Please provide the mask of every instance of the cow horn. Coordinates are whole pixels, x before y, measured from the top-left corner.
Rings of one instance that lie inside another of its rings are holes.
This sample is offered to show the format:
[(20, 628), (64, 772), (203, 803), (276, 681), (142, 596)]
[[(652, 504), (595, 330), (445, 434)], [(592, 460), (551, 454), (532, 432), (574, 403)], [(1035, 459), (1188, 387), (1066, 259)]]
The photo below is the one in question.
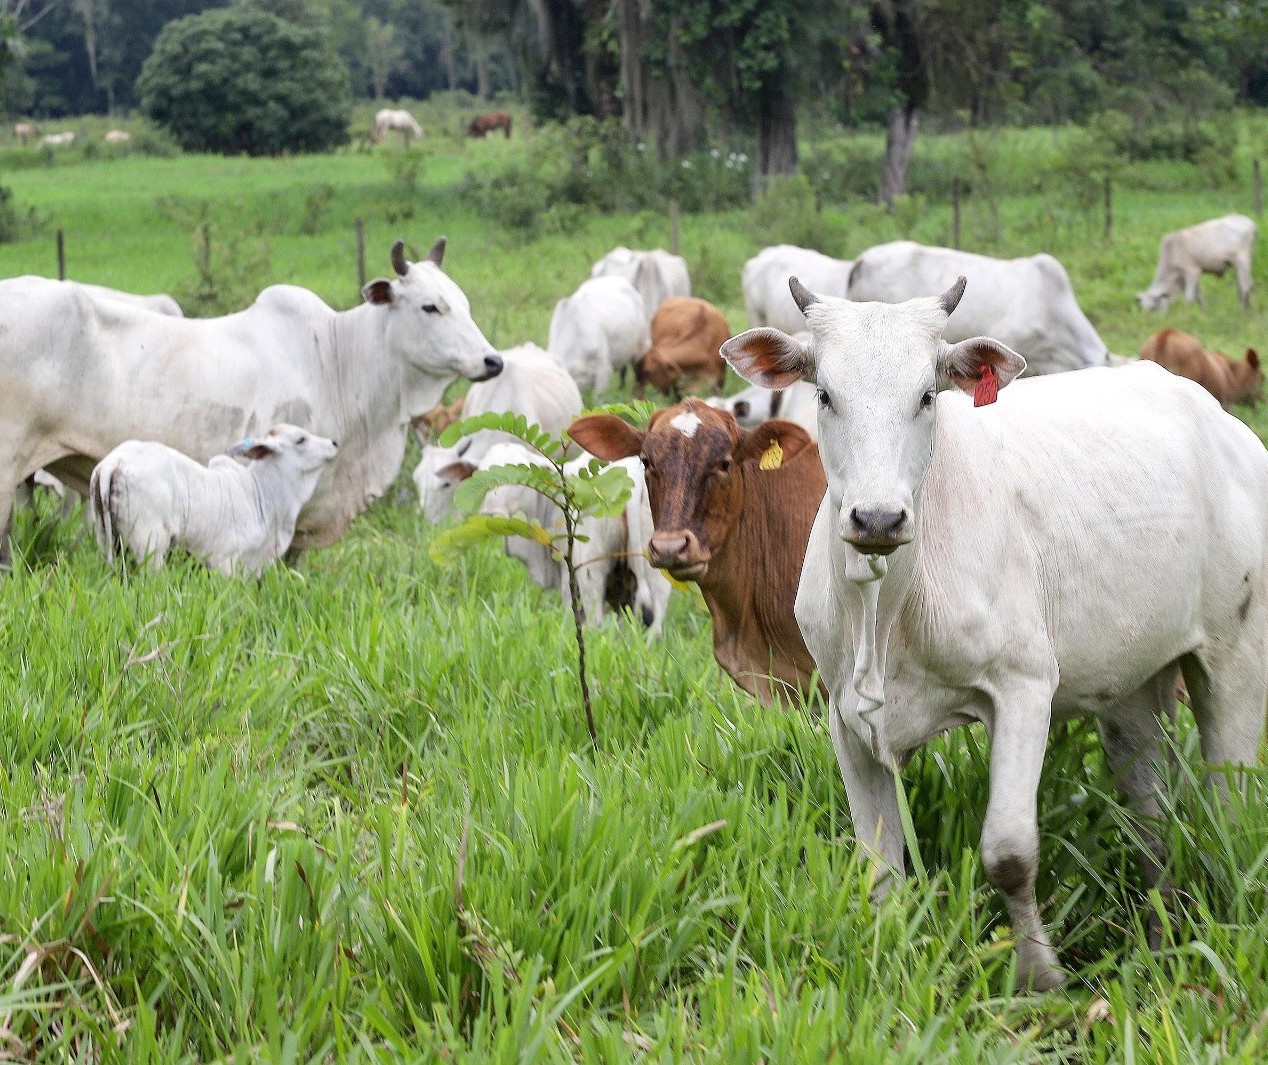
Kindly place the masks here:
[(792, 297), (804, 315), (807, 308), (818, 301), (816, 296), (803, 286), (796, 276), (791, 276), (789, 280), (789, 286)]
[(395, 271), (400, 276), (404, 277), (408, 272), (409, 268), (409, 264), (405, 257), (404, 250), (405, 243), (403, 239), (397, 239), (394, 243), (391, 250), (391, 262)]
[(442, 263), (446, 247), (447, 239), (445, 236), (440, 236), (433, 245), (427, 255), (427, 260), (440, 267)]
[(962, 298), (968, 280), (962, 274), (958, 279), (940, 298), (940, 304), (945, 313), (949, 316), (955, 311)]

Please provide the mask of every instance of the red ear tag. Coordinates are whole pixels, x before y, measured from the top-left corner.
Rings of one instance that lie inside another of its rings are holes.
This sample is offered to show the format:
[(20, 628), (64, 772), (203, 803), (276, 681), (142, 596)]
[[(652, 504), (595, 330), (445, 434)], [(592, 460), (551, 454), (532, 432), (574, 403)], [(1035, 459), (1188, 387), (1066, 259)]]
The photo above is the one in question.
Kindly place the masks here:
[(984, 367), (974, 390), (974, 406), (978, 407), (995, 403), (998, 397), (999, 386), (997, 374), (993, 365), (988, 362)]

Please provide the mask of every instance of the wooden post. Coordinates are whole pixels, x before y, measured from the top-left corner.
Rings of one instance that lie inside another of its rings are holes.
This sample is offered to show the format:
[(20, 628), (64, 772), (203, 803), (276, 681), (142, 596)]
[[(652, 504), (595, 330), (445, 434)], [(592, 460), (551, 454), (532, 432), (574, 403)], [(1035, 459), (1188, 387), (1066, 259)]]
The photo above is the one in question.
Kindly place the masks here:
[(1112, 205), (1112, 178), (1108, 173), (1104, 180), (1104, 234), (1107, 239), (1112, 237), (1113, 220)]
[(1254, 207), (1257, 216), (1261, 216), (1263, 208), (1263, 189), (1261, 167), (1261, 162), (1257, 157), (1253, 162)]
[(676, 197), (670, 199), (668, 204), (670, 251), (676, 255), (680, 254), (680, 223), (679, 202)]
[(358, 284), (358, 292), (365, 288), (366, 280), (364, 223), (362, 217), (356, 217), (355, 222), (356, 252), (356, 260)]
[(56, 247), (58, 279), (64, 281), (66, 277), (64, 231), (59, 227), (56, 232)]
[(952, 180), (952, 200), (953, 218), (952, 247), (958, 250), (961, 246), (961, 186), (960, 179), (957, 174)]

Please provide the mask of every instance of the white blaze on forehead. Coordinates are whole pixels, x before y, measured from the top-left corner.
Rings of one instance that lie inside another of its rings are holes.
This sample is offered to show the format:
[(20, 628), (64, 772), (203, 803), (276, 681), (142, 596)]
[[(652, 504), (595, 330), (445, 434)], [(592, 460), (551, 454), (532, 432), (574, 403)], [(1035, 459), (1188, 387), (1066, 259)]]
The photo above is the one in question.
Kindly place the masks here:
[(700, 417), (692, 411), (686, 411), (672, 418), (669, 424), (677, 429), (686, 438), (693, 438), (701, 423)]

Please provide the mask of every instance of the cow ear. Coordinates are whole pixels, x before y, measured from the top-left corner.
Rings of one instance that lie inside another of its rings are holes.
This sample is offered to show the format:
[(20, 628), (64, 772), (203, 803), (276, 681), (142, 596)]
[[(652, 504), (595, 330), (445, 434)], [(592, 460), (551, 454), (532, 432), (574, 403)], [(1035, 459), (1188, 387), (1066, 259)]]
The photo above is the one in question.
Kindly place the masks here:
[(814, 381), (814, 370), (810, 350), (805, 344), (777, 329), (764, 327), (751, 330), (731, 338), (722, 344), (720, 351), (723, 357), (740, 376), (751, 383), (769, 389), (785, 389), (799, 380)]
[(591, 454), (606, 461), (614, 461), (639, 455), (643, 445), (644, 433), (614, 415), (589, 415), (573, 421), (567, 431), (570, 438)]
[(243, 457), (257, 461), (278, 455), (278, 449), (263, 442), (255, 442), (252, 446), (240, 452)]
[(386, 279), (379, 278), (367, 283), (362, 290), (365, 301), (374, 305), (388, 305), (393, 301), (394, 297), (391, 286), (391, 282)]
[(446, 486), (451, 487), (470, 478), (476, 471), (476, 467), (466, 461), (459, 461), (450, 464), (438, 470), (436, 475)]
[(956, 387), (970, 395), (974, 394), (988, 366), (992, 369), (999, 388), (1005, 387), (1026, 368), (1026, 361), (1010, 348), (991, 338), (975, 337), (945, 347), (938, 361), (938, 388)]
[(812, 442), (808, 433), (797, 424), (773, 418), (761, 424), (757, 429), (747, 432), (741, 431), (740, 440), (735, 449), (735, 459), (740, 462), (756, 459), (763, 470), (777, 469), (791, 460)]
[(1252, 348), (1248, 348), (1245, 356), (1245, 360), (1252, 369), (1258, 370), (1260, 367), (1260, 360), (1256, 350)]

